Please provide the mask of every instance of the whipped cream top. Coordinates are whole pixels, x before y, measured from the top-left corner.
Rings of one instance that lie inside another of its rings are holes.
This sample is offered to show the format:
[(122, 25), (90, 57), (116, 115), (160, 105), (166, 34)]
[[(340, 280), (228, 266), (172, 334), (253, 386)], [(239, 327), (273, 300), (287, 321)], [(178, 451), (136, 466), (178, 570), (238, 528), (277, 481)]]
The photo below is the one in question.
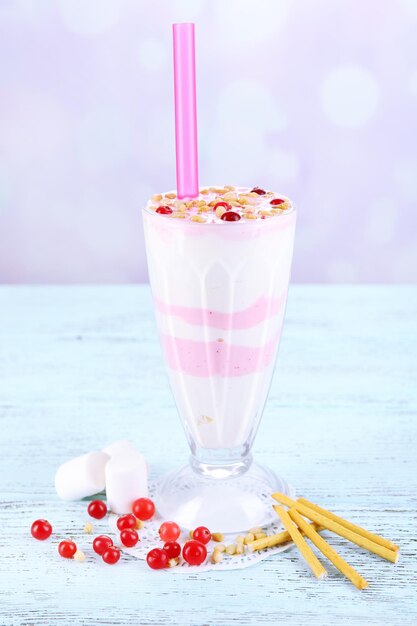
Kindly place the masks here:
[(223, 187), (202, 187), (198, 197), (191, 199), (178, 199), (175, 192), (154, 195), (147, 205), (147, 209), (158, 214), (167, 219), (181, 219), (201, 223), (224, 223), (272, 218), (289, 212), (293, 209), (293, 205), (288, 198), (280, 194), (257, 187), (236, 187), (227, 185)]

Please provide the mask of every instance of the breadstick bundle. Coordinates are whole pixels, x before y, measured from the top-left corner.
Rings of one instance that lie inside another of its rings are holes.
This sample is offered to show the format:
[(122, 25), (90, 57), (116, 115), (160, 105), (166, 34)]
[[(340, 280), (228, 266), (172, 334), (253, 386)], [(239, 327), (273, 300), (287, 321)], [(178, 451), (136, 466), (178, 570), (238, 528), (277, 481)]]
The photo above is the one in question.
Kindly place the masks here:
[(315, 504), (304, 498), (292, 499), (281, 493), (276, 493), (271, 496), (282, 505), (286, 506), (288, 510), (281, 506), (273, 506), (285, 529), (283, 532), (251, 542), (248, 546), (250, 550), (258, 550), (286, 543), (292, 541), (297, 547), (315, 576), (319, 579), (326, 577), (328, 573), (307, 542), (306, 538), (343, 574), (359, 589), (365, 589), (369, 583), (335, 551), (319, 534), (320, 530), (326, 529), (371, 552), (391, 562), (396, 563), (399, 557), (399, 546), (387, 539), (358, 526)]

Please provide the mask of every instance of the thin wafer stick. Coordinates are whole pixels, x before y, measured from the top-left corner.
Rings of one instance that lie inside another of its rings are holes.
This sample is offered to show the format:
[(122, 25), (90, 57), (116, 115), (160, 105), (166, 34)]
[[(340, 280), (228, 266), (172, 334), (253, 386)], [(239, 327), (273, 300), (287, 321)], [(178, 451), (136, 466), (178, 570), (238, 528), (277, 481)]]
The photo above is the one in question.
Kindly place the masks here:
[[(325, 528), (347, 539), (353, 543), (390, 561), (396, 563), (399, 557), (398, 551), (393, 551), (381, 546), (358, 534), (346, 528), (338, 523), (311, 509), (307, 506), (297, 501), (295, 501), (280, 493), (276, 493), (272, 495), (274, 499), (290, 508), (294, 508), (307, 518), (319, 524)], [(280, 507), (274, 506), (275, 510)]]
[(365, 529), (350, 522), (317, 505), (304, 498), (298, 498), (297, 501), (303, 504), (334, 521), (354, 532), (374, 542), (391, 550), (397, 551), (400, 549), (397, 545), (385, 538), (370, 532)]
[[(282, 532), (260, 539), (250, 542), (247, 546), (250, 551), (255, 551), (264, 549), (269, 547), (273, 547), (279, 545), (292, 541), (290, 534), (286, 531), (282, 531)], [(310, 525), (317, 530), (321, 530), (321, 527), (314, 523)]]
[(287, 511), (283, 507), (275, 506), (274, 507), (282, 522), (292, 539), (314, 574), (319, 580), (327, 576), (327, 571), (318, 559), (306, 542), (298, 529), (291, 519)]
[(305, 521), (299, 513), (294, 509), (290, 509), (288, 512), (290, 517), (319, 550), (321, 551), (323, 555), (331, 561), (335, 567), (355, 585), (359, 589), (363, 589), (367, 587), (369, 583), (334, 550), (316, 531), (309, 523)]

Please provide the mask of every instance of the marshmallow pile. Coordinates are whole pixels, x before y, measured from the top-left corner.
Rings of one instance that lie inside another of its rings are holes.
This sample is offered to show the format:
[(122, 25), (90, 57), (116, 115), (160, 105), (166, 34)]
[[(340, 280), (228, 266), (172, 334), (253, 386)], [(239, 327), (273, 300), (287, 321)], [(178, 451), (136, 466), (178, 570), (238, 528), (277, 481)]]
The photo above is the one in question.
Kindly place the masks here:
[(134, 446), (129, 440), (123, 440), (115, 442), (99, 451), (93, 451), (66, 462), (59, 467), (55, 476), (55, 486), (58, 496), (65, 500), (75, 500), (94, 495), (106, 489), (107, 505), (110, 510), (118, 514), (131, 513), (133, 501), (141, 497), (148, 497), (148, 470), (145, 458)]

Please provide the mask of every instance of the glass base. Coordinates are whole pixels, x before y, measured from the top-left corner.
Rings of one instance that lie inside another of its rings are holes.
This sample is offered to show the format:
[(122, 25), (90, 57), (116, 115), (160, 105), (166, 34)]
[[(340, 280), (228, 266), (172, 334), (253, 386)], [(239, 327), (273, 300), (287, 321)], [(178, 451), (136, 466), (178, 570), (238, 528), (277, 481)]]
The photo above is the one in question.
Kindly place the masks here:
[(257, 526), (265, 526), (278, 520), (272, 507), (273, 501), (270, 494), (278, 491), (292, 497), (293, 491), (286, 481), (278, 477), (268, 468), (253, 462), (250, 456), (243, 462), (221, 466), (198, 463), (194, 456), (191, 460), (191, 464), (179, 470), (171, 472), (162, 478), (157, 487), (156, 498), (159, 512), (165, 520), (174, 520), (182, 527), (190, 530), (202, 525), (206, 526), (214, 532), (233, 533), (247, 532), (251, 528)]

